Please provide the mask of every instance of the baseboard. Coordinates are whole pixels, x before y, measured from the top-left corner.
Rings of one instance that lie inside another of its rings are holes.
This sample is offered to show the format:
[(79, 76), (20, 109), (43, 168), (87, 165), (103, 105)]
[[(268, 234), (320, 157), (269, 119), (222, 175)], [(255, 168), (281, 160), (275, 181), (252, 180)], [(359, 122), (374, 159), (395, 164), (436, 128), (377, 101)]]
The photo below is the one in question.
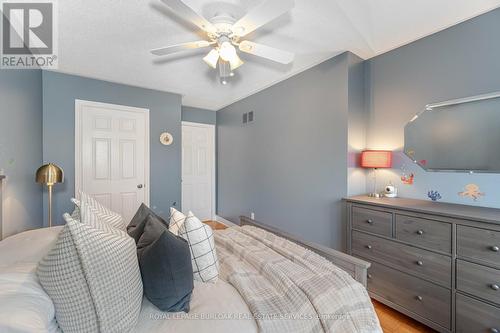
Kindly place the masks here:
[(238, 225), (234, 223), (217, 215), (216, 216), (216, 221), (221, 223), (229, 227), (237, 226)]

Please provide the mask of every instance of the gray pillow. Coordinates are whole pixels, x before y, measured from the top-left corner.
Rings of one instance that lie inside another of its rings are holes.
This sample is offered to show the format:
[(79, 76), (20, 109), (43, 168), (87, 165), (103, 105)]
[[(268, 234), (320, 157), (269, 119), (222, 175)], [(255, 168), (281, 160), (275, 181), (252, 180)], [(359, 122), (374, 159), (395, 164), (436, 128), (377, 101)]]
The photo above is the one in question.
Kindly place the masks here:
[(152, 215), (148, 215), (142, 234), (137, 242), (138, 250), (139, 264), (143, 282), (143, 287), (145, 295), (150, 301), (162, 311), (171, 312), (178, 312), (180, 311), (189, 312), (189, 305), (194, 285), (190, 251), (188, 243), (182, 238), (171, 233), (164, 224), (156, 217)]
[(146, 222), (149, 215), (153, 216), (162, 223), (168, 228), (169, 223), (156, 214), (147, 206), (143, 202), (127, 227), (127, 233), (135, 240), (136, 244), (143, 233)]
[(65, 333), (124, 332), (133, 332), (138, 321), (143, 297), (143, 291), (135, 244), (133, 240), (123, 231), (114, 228), (99, 220), (87, 221), (89, 214), (84, 214), (82, 223), (73, 219), (66, 213), (64, 217), (67, 223), (62, 230), (56, 244), (46, 256), (41, 260), (37, 269), (37, 275), (42, 286), (53, 302), (55, 307), (55, 314), (58, 324)]

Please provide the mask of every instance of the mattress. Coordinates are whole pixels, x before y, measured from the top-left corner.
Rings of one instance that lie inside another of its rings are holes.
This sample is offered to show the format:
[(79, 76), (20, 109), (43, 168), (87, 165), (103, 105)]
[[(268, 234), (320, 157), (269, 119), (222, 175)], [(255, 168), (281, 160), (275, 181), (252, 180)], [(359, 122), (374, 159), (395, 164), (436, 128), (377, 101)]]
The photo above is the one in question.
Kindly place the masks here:
[[(0, 312), (12, 312), (13, 306), (23, 307), (24, 313), (30, 314), (12, 318), (0, 318), (0, 331), (5, 333), (16, 332), (42, 332), (38, 327), (46, 326), (45, 332), (58, 332), (53, 315), (53, 306), (37, 281), (35, 270), (38, 263), (53, 246), (62, 227), (53, 227), (24, 232), (6, 239), (0, 242)], [(135, 332), (170, 333), (206, 332), (207, 331), (225, 333), (254, 333), (259, 332), (257, 326), (246, 303), (235, 288), (220, 278), (216, 284), (195, 282), (191, 303), (190, 313), (165, 313), (160, 311), (144, 297), (139, 321)], [(22, 294), (13, 295), (11, 290), (23, 290)], [(1, 311), (1, 304), (7, 305), (9, 311)], [(32, 304), (32, 308), (26, 308), (26, 304)]]

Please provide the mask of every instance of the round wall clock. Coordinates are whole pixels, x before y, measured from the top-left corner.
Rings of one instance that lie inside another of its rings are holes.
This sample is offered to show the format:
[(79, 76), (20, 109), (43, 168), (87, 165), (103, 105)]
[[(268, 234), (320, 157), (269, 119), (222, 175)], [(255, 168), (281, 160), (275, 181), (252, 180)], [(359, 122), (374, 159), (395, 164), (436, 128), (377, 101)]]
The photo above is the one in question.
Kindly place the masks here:
[(173, 138), (171, 134), (167, 132), (163, 132), (160, 136), (160, 143), (166, 146), (171, 145), (173, 142)]

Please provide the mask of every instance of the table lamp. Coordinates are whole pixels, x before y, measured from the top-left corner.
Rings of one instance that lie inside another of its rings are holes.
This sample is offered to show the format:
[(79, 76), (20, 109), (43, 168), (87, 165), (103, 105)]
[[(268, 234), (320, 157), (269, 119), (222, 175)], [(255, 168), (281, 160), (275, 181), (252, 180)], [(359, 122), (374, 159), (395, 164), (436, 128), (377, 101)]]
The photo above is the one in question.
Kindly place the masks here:
[(64, 173), (62, 169), (54, 164), (50, 163), (40, 167), (36, 172), (36, 182), (42, 184), (46, 185), (48, 188), (48, 217), (49, 227), (53, 226), (52, 225), (52, 189), (55, 184), (64, 182)]
[(364, 150), (361, 155), (361, 168), (374, 168), (374, 191), (368, 195), (374, 197), (378, 197), (381, 195), (377, 191), (377, 178), (376, 180), (377, 173), (377, 169), (382, 168), (392, 168), (392, 152), (383, 150)]

